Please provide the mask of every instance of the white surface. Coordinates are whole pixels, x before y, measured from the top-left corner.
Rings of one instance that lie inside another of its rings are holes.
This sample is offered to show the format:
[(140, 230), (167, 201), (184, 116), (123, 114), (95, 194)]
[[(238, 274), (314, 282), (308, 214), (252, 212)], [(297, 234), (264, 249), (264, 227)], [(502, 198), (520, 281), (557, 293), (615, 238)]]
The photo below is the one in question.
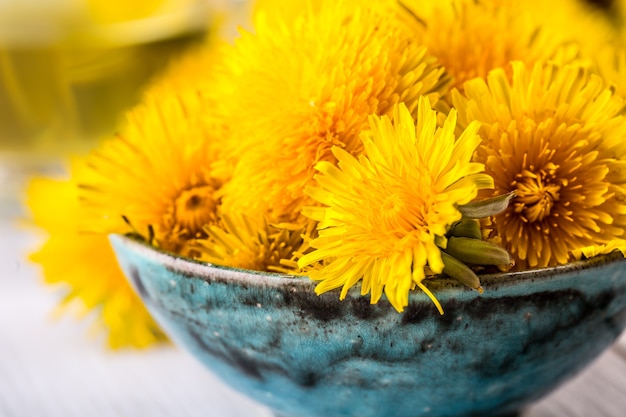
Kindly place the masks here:
[[(88, 338), (86, 328), (72, 319), (53, 320), (51, 313), (57, 301), (57, 294), (42, 284), (36, 268), (24, 260), (24, 254), (34, 243), (34, 237), (24, 230), (18, 229), (0, 216), (0, 417), (110, 417), (142, 416), (159, 417), (271, 417), (271, 412), (225, 386), (188, 355), (172, 346), (145, 351), (108, 352), (99, 341)], [(624, 417), (626, 413), (626, 361), (614, 351), (609, 351), (575, 379), (524, 413), (524, 417)], [(13, 208), (4, 212), (16, 213)], [(626, 348), (626, 339), (621, 342)]]
[(77, 322), (73, 318), (55, 319), (51, 316), (59, 294), (40, 284), (37, 269), (22, 259), (28, 245), (32, 246), (32, 236), (13, 227), (8, 227), (5, 221), (0, 230), (0, 417), (58, 416), (152, 416), (182, 416), (228, 417), (249, 416), (270, 417), (270, 412), (220, 383), (190, 356), (172, 346), (142, 351), (123, 351), (113, 352), (106, 350), (98, 340), (89, 339), (85, 325)]

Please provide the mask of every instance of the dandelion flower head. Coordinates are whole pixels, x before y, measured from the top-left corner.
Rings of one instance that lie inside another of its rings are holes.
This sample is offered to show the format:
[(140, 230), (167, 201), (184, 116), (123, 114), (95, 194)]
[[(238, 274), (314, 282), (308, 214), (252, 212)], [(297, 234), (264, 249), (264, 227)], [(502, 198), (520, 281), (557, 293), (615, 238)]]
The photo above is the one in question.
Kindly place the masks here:
[[(215, 194), (224, 180), (212, 170), (212, 163), (218, 159), (219, 137), (213, 137), (215, 132), (220, 132), (219, 124), (204, 116), (202, 101), (183, 96), (164, 94), (149, 97), (139, 106), (128, 113), (126, 125), (118, 136), (108, 141), (90, 155), (89, 162), (90, 170), (79, 179), (82, 193), (83, 204), (90, 209), (92, 216), (85, 224), (85, 229), (103, 232), (137, 232), (145, 236), (154, 235), (154, 243), (166, 250), (185, 253), (184, 247), (190, 239), (204, 237), (203, 227), (216, 221), (217, 198)], [(119, 230), (120, 218), (127, 219), (133, 230)]]
[(455, 141), (456, 113), (452, 111), (441, 128), (437, 128), (437, 114), (430, 108), (429, 99), (422, 97), (417, 110), (417, 127), (409, 109), (402, 104), (394, 108), (393, 123), (388, 116), (371, 116), (370, 121), (371, 132), (361, 135), (366, 152), (357, 159), (338, 146), (333, 149), (339, 165), (324, 160), (317, 165), (320, 174), (316, 176), (319, 187), (309, 187), (307, 191), (321, 207), (310, 207), (305, 213), (318, 222), (319, 236), (311, 242), (312, 251), (301, 257), (298, 263), (312, 279), (321, 281), (316, 288), (317, 294), (341, 287), (341, 299), (346, 296), (348, 289), (361, 281), (361, 294), (371, 293), (371, 302), (376, 304), (384, 291), (388, 300), (400, 312), (408, 303), (408, 292), (416, 286), (424, 291), (438, 304), (423, 282), (427, 264), (432, 273), (442, 273), (443, 264), (440, 246), (445, 246), (445, 236), (451, 225), (462, 218), (458, 206), (469, 202), (476, 197), (478, 190), (494, 185), (491, 178), (482, 173), (483, 165), (470, 160), (480, 141), (477, 124), (470, 124)]
[(517, 196), (508, 209), (494, 219), (494, 232), (521, 267), (543, 267), (569, 262), (571, 251), (592, 245), (607, 243), (623, 235), (626, 224), (625, 184), (626, 180), (626, 145), (623, 140), (626, 134), (626, 122), (621, 114), (625, 101), (607, 88), (601, 78), (576, 65), (559, 66), (539, 63), (530, 68), (521, 62), (514, 62), (513, 79), (509, 80), (503, 70), (494, 70), (485, 81), (479, 78), (465, 83), (465, 96), (453, 90), (453, 102), (458, 110), (461, 126), (473, 120), (480, 120), (483, 142), (477, 151), (477, 160), (485, 164), (485, 171), (495, 179), (495, 192), (499, 194), (516, 190)]

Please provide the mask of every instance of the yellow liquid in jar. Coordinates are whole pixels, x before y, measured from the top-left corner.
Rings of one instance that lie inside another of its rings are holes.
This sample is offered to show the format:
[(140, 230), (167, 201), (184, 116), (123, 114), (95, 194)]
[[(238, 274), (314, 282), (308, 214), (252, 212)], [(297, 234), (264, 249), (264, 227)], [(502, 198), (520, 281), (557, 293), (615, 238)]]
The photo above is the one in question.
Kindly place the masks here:
[(203, 41), (209, 30), (208, 24), (203, 27), (194, 26), (193, 30), (181, 31), (161, 37), (158, 32), (150, 39), (139, 42), (72, 42), (12, 43), (0, 38), (0, 151), (36, 154), (61, 154), (78, 149), (87, 149), (94, 140), (114, 134), (122, 114), (140, 99), (142, 88), (164, 68), (170, 60), (189, 48)]

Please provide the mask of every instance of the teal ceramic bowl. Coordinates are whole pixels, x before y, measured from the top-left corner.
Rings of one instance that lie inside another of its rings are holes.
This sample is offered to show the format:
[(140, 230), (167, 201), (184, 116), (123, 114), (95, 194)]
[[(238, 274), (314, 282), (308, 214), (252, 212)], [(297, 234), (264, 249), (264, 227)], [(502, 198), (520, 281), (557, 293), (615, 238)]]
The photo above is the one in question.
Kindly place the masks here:
[(355, 289), (341, 302), (336, 292), (314, 295), (314, 283), (307, 279), (233, 269), (194, 262), (156, 250), (131, 238), (115, 235), (110, 238), (121, 267), (157, 321), (176, 343), (190, 351), (200, 362), (229, 385), (274, 410), (280, 417), (329, 417), (506, 416), (514, 414), (581, 370), (615, 340), (626, 326), (626, 262), (620, 254), (607, 255), (561, 267), (522, 272), (481, 276), (485, 291), (482, 295), (442, 278), (430, 284), (446, 311), (441, 317), (429, 299), (420, 292), (411, 293), (409, 307), (400, 315), (384, 300), (374, 306)]

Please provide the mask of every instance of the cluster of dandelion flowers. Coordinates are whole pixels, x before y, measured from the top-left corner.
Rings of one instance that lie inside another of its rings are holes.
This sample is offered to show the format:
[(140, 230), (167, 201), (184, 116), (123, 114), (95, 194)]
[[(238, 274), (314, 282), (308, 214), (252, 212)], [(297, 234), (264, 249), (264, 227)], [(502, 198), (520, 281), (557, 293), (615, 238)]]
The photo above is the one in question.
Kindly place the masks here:
[[(31, 182), (28, 191), (28, 204), (31, 209), (34, 224), (46, 230), (48, 236), (45, 242), (30, 258), (41, 266), (46, 283), (64, 287), (67, 291), (61, 306), (62, 310), (78, 306), (78, 312), (82, 317), (88, 310), (96, 311), (93, 330), (96, 335), (105, 334), (108, 346), (118, 348), (127, 346), (144, 347), (167, 340), (164, 335), (146, 310), (142, 302), (131, 287), (118, 266), (106, 235), (83, 233), (81, 224), (86, 215), (79, 202), (77, 183), (71, 180), (36, 179)], [(82, 160), (75, 163), (76, 170), (83, 164)]]
[(224, 206), (228, 212), (269, 213), (271, 219), (290, 222), (308, 200), (302, 189), (313, 180), (315, 163), (325, 160), (335, 162), (330, 149), (337, 145), (354, 156), (363, 151), (358, 135), (367, 125), (367, 116), (388, 114), (396, 102), (404, 101), (409, 109), (415, 109), (419, 95), (428, 94), (434, 100), (446, 90), (447, 80), (442, 68), (426, 53), (426, 49), (415, 42), (414, 36), (384, 3), (374, 6), (364, 1), (323, 1), (307, 2), (300, 13), (260, 10), (255, 21), (254, 33), (244, 32), (224, 59), (223, 67), (216, 77), (216, 89), (227, 89), (222, 105), (228, 112), (233, 127), (231, 144), (235, 144), (234, 154), (241, 155), (232, 178), (222, 191)]
[(400, 312), (408, 303), (408, 292), (417, 286), (429, 295), (441, 312), (441, 307), (424, 284), (426, 265), (434, 273), (441, 273), (444, 267), (440, 246), (445, 246), (446, 234), (452, 224), (460, 220), (462, 216), (457, 206), (468, 203), (475, 198), (479, 190), (493, 186), (492, 179), (482, 173), (483, 165), (470, 160), (480, 141), (477, 124), (472, 124), (455, 140), (456, 115), (454, 109), (448, 116), (442, 128), (437, 128), (437, 113), (430, 109), (429, 99), (422, 97), (417, 112), (417, 126), (408, 108), (400, 103), (393, 112), (393, 122), (386, 116), (369, 118), (371, 130), (361, 135), (366, 152), (357, 159), (339, 147), (332, 148), (339, 165), (324, 161), (318, 164), (317, 187), (309, 187), (306, 192), (322, 206), (306, 208), (305, 214), (318, 221), (318, 237), (311, 242), (312, 250), (300, 258), (298, 263), (313, 280), (321, 281), (316, 288), (317, 294), (342, 287), (341, 298), (345, 297), (349, 288), (362, 280), (361, 291), (363, 295), (371, 292), (371, 302), (376, 304), (384, 292), (388, 300)]
[(126, 219), (134, 232), (150, 237), (155, 245), (167, 250), (187, 254), (187, 246), (190, 240), (205, 237), (203, 226), (216, 222), (218, 201), (215, 194), (223, 182), (211, 167), (218, 160), (220, 141), (216, 133), (221, 131), (203, 110), (202, 101), (191, 95), (170, 95), (164, 90), (162, 95), (152, 94), (146, 98), (142, 104), (128, 113), (127, 122), (122, 131), (117, 137), (106, 142), (89, 157), (90, 171), (77, 180), (81, 184), (83, 204), (89, 208), (94, 217), (89, 225), (91, 230), (109, 233), (129, 232), (117, 227), (121, 218)]
[(494, 70), (486, 81), (478, 79), (466, 83), (464, 96), (457, 91), (453, 92), (453, 101), (458, 110), (461, 125), (477, 119), (481, 124), (481, 134), (484, 139), (477, 153), (477, 160), (486, 164), (486, 171), (495, 179), (495, 193), (517, 192), (510, 208), (494, 219), (494, 233), (517, 260), (517, 265), (523, 267), (541, 267), (567, 263), (571, 258), (572, 251), (588, 246), (605, 244), (623, 236), (626, 225), (626, 198), (624, 186), (626, 182), (626, 145), (623, 140), (626, 135), (626, 122), (620, 114), (625, 101), (607, 88), (601, 78), (573, 65), (559, 67), (552, 64), (537, 64), (530, 68), (520, 62), (514, 62), (511, 83), (503, 70)]

